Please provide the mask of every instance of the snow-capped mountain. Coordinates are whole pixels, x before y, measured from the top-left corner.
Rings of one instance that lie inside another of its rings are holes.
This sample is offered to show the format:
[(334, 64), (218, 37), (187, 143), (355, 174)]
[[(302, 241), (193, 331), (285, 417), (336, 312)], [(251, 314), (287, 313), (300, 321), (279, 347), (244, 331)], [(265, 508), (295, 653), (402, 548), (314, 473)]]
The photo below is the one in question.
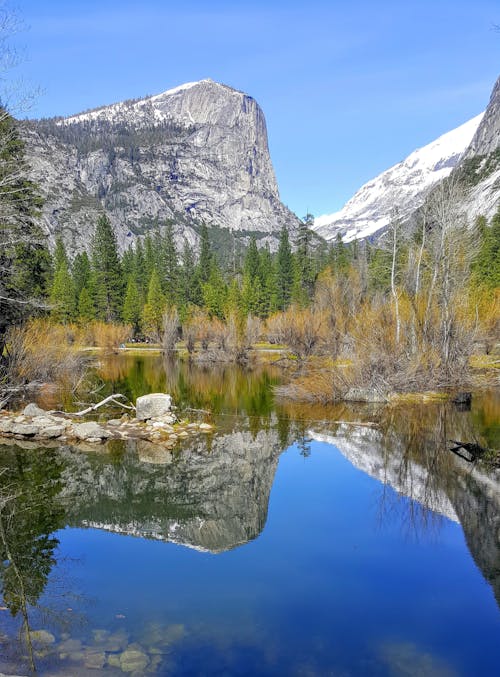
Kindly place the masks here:
[(431, 143), (413, 152), (404, 160), (381, 174), (361, 187), (340, 211), (315, 218), (314, 229), (327, 240), (333, 240), (339, 232), (344, 242), (366, 238), (384, 229), (390, 222), (396, 210), (400, 219), (404, 220), (422, 205), (430, 189), (437, 183), (449, 175), (469, 146), (484, 116), (484, 112), (459, 127), (441, 136)]
[(60, 232), (70, 253), (87, 248), (99, 214), (106, 211), (114, 228), (120, 249), (125, 249), (138, 237), (168, 222), (172, 224), (179, 244), (184, 238), (195, 243), (201, 222), (229, 230), (241, 237), (252, 231), (264, 240), (275, 240), (283, 225), (293, 231), (299, 224), (298, 218), (281, 203), (269, 152), (264, 114), (254, 98), (227, 86), (208, 79), (181, 85), (157, 95), (118, 103), (68, 117), (25, 122), (24, 127), (27, 159), (32, 168), (32, 178), (39, 186), (45, 200), (42, 221), (51, 243)]

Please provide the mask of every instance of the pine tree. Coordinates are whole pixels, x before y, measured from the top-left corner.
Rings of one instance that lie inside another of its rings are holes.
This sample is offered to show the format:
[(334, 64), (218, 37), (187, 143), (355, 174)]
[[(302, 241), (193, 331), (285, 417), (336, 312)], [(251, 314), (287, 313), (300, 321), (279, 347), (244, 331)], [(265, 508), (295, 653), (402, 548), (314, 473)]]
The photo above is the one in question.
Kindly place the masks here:
[(147, 300), (142, 313), (142, 327), (144, 334), (159, 341), (162, 330), (162, 325), (163, 313), (165, 309), (165, 300), (161, 288), (160, 278), (156, 269), (154, 267), (149, 282)]
[[(159, 262), (159, 251), (158, 242), (155, 243), (150, 233), (148, 233), (144, 239), (144, 271), (146, 283), (149, 283), (154, 267), (158, 272)], [(155, 239), (159, 239), (157, 235)]]
[(207, 226), (203, 224), (200, 231), (200, 252), (197, 269), (199, 281), (201, 285), (207, 283), (211, 272), (213, 260), (213, 255), (209, 236)]
[(54, 275), (50, 291), (51, 316), (55, 321), (64, 323), (69, 322), (75, 318), (76, 308), (76, 300), (74, 284), (69, 271), (69, 264), (65, 249), (61, 238), (57, 237), (54, 255)]
[(285, 310), (290, 303), (291, 299), (294, 277), (293, 260), (287, 228), (283, 227), (280, 234), (279, 246), (276, 259), (276, 302), (278, 309)]
[(134, 275), (141, 297), (145, 297), (147, 293), (147, 288), (152, 270), (149, 272), (149, 276), (147, 276), (146, 270), (144, 250), (143, 245), (141, 240), (138, 240), (135, 247), (134, 258), (134, 267), (133, 269)]
[(125, 323), (132, 325), (135, 334), (138, 332), (140, 325), (142, 310), (142, 300), (138, 290), (136, 282), (133, 275), (129, 276), (129, 277), (123, 305), (122, 318)]
[(88, 289), (91, 276), (91, 265), (87, 254), (85, 251), (77, 254), (74, 259), (72, 266), (72, 273), (76, 296), (78, 299), (81, 292), (84, 287)]
[(329, 254), (329, 263), (331, 266), (333, 272), (337, 272), (346, 271), (350, 264), (352, 259), (352, 255), (350, 249), (344, 245), (341, 235), (337, 232), (335, 242), (331, 247)]
[(103, 214), (98, 220), (92, 244), (92, 264), (94, 276), (95, 294), (95, 303), (97, 318), (107, 321), (115, 321), (120, 317), (122, 305), (122, 294), (123, 288), (121, 267), (117, 249), (116, 238), (108, 218)]
[(179, 271), (178, 258), (172, 225), (168, 223), (161, 241), (160, 256), (160, 272), (163, 290), (168, 306), (176, 305), (179, 299)]
[(478, 228), (480, 235), (480, 246), (473, 265), (473, 272), (474, 282), (478, 283), (492, 289), (500, 287), (500, 208), (493, 217), (489, 227), (483, 222), (478, 223)]
[(78, 315), (80, 322), (87, 322), (91, 321), (95, 319), (95, 309), (91, 294), (89, 293), (88, 288), (84, 286), (81, 291), (79, 296), (78, 303)]
[(248, 277), (252, 282), (259, 275), (260, 267), (260, 257), (256, 242), (255, 236), (252, 236), (248, 247), (245, 256), (243, 270)]
[(47, 288), (48, 279), (50, 274), (50, 256), (46, 244), (46, 239), (35, 221), (42, 202), (35, 185), (27, 179), (28, 171), (24, 156), (24, 145), (17, 132), (17, 124), (4, 108), (0, 106), (0, 355), (2, 355), (5, 333), (10, 325), (20, 321), (42, 304)]
[(227, 301), (227, 287), (222, 276), (219, 266), (213, 261), (208, 281), (202, 285), (203, 299), (205, 307), (210, 316), (214, 316), (223, 319)]
[(129, 246), (124, 252), (121, 259), (121, 265), (123, 280), (128, 280), (132, 274), (135, 278), (135, 253), (133, 248), (130, 244)]
[(260, 266), (259, 275), (261, 282), (262, 293), (261, 296), (261, 302), (262, 312), (261, 317), (264, 319), (277, 309), (273, 305), (273, 297), (276, 285), (275, 278), (275, 269), (274, 269), (272, 256), (268, 247), (264, 247), (260, 253)]
[(296, 241), (296, 246), (294, 280), (294, 301), (303, 306), (307, 305), (312, 296), (314, 284), (314, 277), (311, 248), (312, 232), (311, 228), (314, 222), (314, 217), (308, 213), (300, 223)]
[(196, 268), (193, 250), (189, 243), (185, 239), (182, 253), (181, 262), (181, 267), (179, 273), (179, 305), (181, 309), (181, 314), (191, 305), (201, 305), (202, 301), (202, 295)]

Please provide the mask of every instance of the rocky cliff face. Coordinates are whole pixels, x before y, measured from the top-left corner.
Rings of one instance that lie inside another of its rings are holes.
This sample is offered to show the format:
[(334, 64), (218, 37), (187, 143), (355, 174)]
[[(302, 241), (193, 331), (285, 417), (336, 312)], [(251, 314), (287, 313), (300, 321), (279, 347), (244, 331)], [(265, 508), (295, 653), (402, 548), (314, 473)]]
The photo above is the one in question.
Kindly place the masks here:
[(403, 161), (387, 170), (361, 187), (339, 212), (315, 218), (314, 227), (318, 234), (328, 240), (332, 240), (340, 233), (344, 242), (366, 238), (381, 232), (387, 227), (396, 213), (401, 220), (406, 220), (421, 206), (432, 187), (448, 176), (457, 165), (475, 133), (483, 117), (481, 114), (422, 148), (413, 152)]
[(485, 112), (426, 146), (413, 152), (402, 162), (392, 167), (361, 187), (339, 212), (318, 217), (315, 221), (314, 228), (324, 239), (333, 240), (339, 233), (345, 242), (380, 234), (389, 224), (394, 213), (403, 221), (409, 219), (424, 203), (432, 188), (454, 171), (459, 172), (464, 180), (464, 194), (461, 206), (470, 223), (480, 214), (490, 219), (499, 207), (500, 201), (500, 77), (494, 87), (489, 103)]
[(471, 141), (471, 142), (464, 155), (464, 159), (476, 156), (485, 156), (497, 150), (500, 145), (500, 79), (499, 77), (494, 86), (489, 103), (479, 126)]
[(186, 84), (158, 95), (135, 101), (123, 102), (66, 118), (29, 122), (24, 125), (28, 159), (32, 168), (32, 175), (44, 194), (43, 224), (52, 242), (57, 233), (62, 233), (69, 249), (75, 251), (87, 246), (98, 214), (105, 209), (114, 227), (121, 249), (152, 228), (169, 221), (173, 224), (178, 240), (196, 241), (197, 229), (202, 222), (238, 232), (249, 231), (272, 237), (284, 226), (294, 229), (299, 220), (281, 203), (268, 149), (266, 125), (262, 111), (254, 99), (245, 94), (210, 80)]
[(459, 164), (456, 170), (463, 176), (466, 187), (463, 203), (463, 208), (470, 221), (478, 215), (482, 215), (490, 219), (500, 206), (500, 77), (495, 85), (488, 105), (482, 120), (471, 142)]
[(64, 466), (62, 496), (68, 512), (68, 520), (72, 525), (91, 527), (115, 532), (177, 543), (195, 549), (217, 553), (237, 547), (257, 537), (265, 526), (269, 497), (282, 447), (277, 432), (261, 430), (255, 436), (245, 431), (215, 436), (208, 451), (206, 438), (194, 442), (175, 459), (171, 452), (148, 442), (130, 441), (126, 452), (119, 464), (113, 464), (105, 454), (86, 454), (67, 448), (64, 452)]

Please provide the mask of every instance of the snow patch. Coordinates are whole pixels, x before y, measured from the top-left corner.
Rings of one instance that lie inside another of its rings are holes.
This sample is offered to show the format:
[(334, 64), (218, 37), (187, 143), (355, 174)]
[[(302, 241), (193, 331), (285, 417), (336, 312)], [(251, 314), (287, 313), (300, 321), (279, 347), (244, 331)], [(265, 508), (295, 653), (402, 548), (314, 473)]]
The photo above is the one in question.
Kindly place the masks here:
[(315, 219), (313, 227), (324, 239), (333, 240), (339, 232), (344, 242), (365, 238), (386, 227), (390, 222), (393, 211), (397, 208), (400, 218), (404, 219), (422, 204), (431, 187), (449, 175), (468, 147), (484, 115), (483, 112), (477, 116), (425, 146), (416, 150), (405, 159), (363, 185), (347, 203), (337, 212), (320, 216)]

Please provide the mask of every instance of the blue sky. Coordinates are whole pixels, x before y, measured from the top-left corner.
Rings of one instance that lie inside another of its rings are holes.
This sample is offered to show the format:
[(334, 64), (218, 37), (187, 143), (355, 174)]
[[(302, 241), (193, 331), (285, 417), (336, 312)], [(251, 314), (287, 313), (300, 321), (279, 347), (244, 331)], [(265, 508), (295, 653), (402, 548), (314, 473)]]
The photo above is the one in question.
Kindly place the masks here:
[(128, 98), (158, 93), (179, 84), (210, 77), (253, 95), (266, 113), (271, 154), (283, 201), (301, 217), (308, 211), (317, 215), (337, 209), (364, 183), (414, 150), (478, 114), (486, 105), (495, 80), (500, 74), (500, 32), (493, 27), (500, 22), (499, 0), (398, 0), (340, 2), (317, 0), (306, 2), (273, 0), (233, 1), (89, 0), (20, 0), (15, 4), (27, 27), (15, 39), (26, 56), (16, 69), (18, 75), (42, 90), (30, 111), (29, 117), (64, 115)]

